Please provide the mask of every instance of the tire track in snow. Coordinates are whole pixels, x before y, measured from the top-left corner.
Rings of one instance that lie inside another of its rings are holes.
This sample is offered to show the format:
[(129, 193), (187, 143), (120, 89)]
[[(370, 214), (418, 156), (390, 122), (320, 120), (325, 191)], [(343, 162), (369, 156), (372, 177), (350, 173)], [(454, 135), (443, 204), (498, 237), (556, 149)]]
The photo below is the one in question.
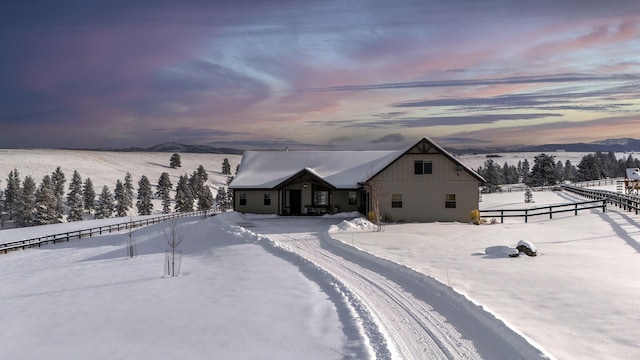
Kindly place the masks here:
[(374, 315), (394, 346), (398, 356), (405, 359), (481, 359), (470, 342), (462, 338), (461, 334), (427, 304), (408, 293), (399, 285), (390, 281), (382, 275), (349, 261), (323, 248), (319, 237), (311, 233), (275, 235), (277, 241), (285, 241), (300, 254), (331, 273), (347, 285), (369, 308)]
[(261, 219), (251, 219), (256, 226), (252, 230), (313, 263), (340, 281), (357, 299), (352, 299), (356, 307), (364, 306), (386, 338), (388, 354), (382, 358), (417, 359), (544, 359), (550, 358), (522, 336), (493, 315), (446, 286), (425, 275), (405, 267), (363, 252), (331, 238), (327, 231), (328, 227), (337, 223), (336, 219), (314, 219), (315, 221), (281, 218)]

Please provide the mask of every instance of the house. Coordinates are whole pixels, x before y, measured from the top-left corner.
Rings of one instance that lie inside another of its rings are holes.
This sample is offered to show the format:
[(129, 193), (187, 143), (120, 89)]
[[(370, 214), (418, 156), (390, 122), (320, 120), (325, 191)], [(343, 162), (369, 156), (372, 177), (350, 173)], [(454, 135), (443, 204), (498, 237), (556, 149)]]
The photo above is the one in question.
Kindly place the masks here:
[(234, 210), (245, 213), (291, 215), (319, 215), (329, 213), (358, 211), (366, 215), (377, 207), (383, 219), (393, 222), (469, 221), (470, 212), (479, 206), (479, 188), (485, 181), (481, 176), (431, 140), (425, 137), (399, 151), (248, 151), (244, 153), (236, 176), (229, 186), (234, 195)]

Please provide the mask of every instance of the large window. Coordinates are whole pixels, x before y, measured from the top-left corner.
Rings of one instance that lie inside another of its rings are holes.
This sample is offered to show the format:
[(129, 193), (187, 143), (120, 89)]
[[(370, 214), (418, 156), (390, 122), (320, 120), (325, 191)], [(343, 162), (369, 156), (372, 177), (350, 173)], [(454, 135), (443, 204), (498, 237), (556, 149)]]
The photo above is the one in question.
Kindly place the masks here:
[(445, 197), (445, 208), (456, 208), (456, 195), (454, 194), (446, 194)]
[(247, 204), (246, 193), (240, 193), (239, 200), (239, 205), (245, 205)]
[(325, 206), (329, 205), (329, 192), (327, 191), (316, 191), (314, 192), (313, 201), (313, 205), (316, 206)]
[(402, 198), (402, 194), (392, 194), (391, 199), (392, 200), (391, 207), (394, 208), (402, 208), (403, 206)]
[(357, 192), (353, 191), (350, 191), (348, 195), (348, 204), (351, 205), (357, 205)]
[(264, 193), (264, 205), (271, 205), (271, 198), (270, 193)]
[(416, 160), (414, 162), (414, 174), (432, 174), (432, 161)]

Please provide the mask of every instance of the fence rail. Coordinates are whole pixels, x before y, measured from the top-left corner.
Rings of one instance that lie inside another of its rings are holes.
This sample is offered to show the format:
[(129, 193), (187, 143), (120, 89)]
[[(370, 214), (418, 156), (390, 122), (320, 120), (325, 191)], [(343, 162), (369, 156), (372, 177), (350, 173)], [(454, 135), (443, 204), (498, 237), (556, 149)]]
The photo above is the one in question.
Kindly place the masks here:
[(480, 210), (483, 217), (487, 217), (500, 218), (500, 222), (503, 223), (505, 218), (512, 217), (524, 217), (526, 224), (528, 221), (529, 217), (544, 215), (548, 215), (551, 220), (554, 214), (569, 212), (573, 212), (577, 217), (579, 210), (584, 210), (602, 208), (602, 212), (606, 212), (607, 200), (601, 197), (593, 200), (580, 202), (544, 206), (522, 209), (509, 209), (487, 210)]
[(636, 215), (640, 213), (640, 198), (634, 195), (624, 194), (611, 191), (585, 188), (572, 185), (563, 185), (563, 189), (577, 194), (587, 198), (595, 199), (597, 198), (604, 199), (609, 204), (630, 212), (630, 211), (634, 211)]
[(207, 211), (196, 211), (198, 212), (181, 213), (177, 213), (145, 219), (95, 227), (87, 229), (77, 230), (50, 235), (43, 236), (34, 238), (8, 242), (0, 244), (0, 250), (6, 253), (11, 250), (24, 249), (32, 247), (39, 247), (44, 244), (68, 241), (71, 239), (80, 239), (84, 237), (91, 237), (95, 235), (100, 235), (117, 231), (132, 229), (139, 227), (151, 225), (173, 219), (186, 217), (199, 216), (206, 216)]

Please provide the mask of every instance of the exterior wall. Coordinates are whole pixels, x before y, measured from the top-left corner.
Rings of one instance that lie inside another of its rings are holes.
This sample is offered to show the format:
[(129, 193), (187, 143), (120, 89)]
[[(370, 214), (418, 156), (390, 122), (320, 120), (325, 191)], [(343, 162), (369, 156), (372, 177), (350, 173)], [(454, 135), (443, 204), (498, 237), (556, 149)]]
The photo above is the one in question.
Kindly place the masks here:
[[(333, 192), (333, 208), (338, 207), (338, 212), (349, 212), (358, 211), (360, 203), (357, 202), (361, 200), (357, 190), (337, 190)], [(349, 204), (349, 192), (356, 192), (356, 204), (352, 205)]]
[[(441, 154), (412, 154), (408, 153), (399, 159), (375, 177), (373, 181), (379, 181), (381, 185), (381, 215), (391, 221), (421, 222), (438, 221), (454, 221), (469, 222), (471, 210), (478, 209), (479, 203), (479, 183), (477, 179), (463, 170), (456, 168), (456, 164)], [(414, 174), (414, 160), (432, 161), (432, 174)], [(392, 207), (392, 194), (402, 194), (402, 208)], [(455, 194), (455, 208), (449, 208), (445, 206), (447, 194)]]
[[(234, 210), (244, 213), (267, 214), (277, 214), (279, 205), (279, 196), (277, 190), (241, 190), (239, 189), (235, 191), (234, 200)], [(264, 205), (264, 194), (270, 194), (270, 205)], [(246, 194), (246, 205), (240, 205), (240, 198), (242, 193)]]

